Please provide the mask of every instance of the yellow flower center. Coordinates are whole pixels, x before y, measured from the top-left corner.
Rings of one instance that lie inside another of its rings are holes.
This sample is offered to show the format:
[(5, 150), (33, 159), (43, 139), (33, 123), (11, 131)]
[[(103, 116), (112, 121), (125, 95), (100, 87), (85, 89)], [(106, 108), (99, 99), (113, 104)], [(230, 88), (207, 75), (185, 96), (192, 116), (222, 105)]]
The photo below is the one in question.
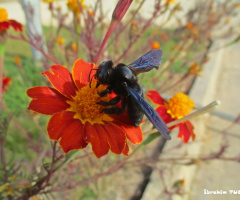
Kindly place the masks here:
[(6, 9), (4, 8), (0, 8), (0, 22), (8, 21), (8, 14)]
[(172, 118), (176, 118), (178, 119), (182, 118), (186, 115), (189, 114), (193, 107), (194, 108), (195, 106), (193, 100), (190, 99), (186, 94), (178, 92), (180, 93), (177, 93), (176, 91), (176, 95), (169, 99), (168, 103), (165, 104), (168, 110), (167, 112), (170, 114), (171, 114)]
[(73, 101), (68, 101), (67, 103), (71, 106), (68, 110), (68, 111), (72, 111), (76, 113), (74, 117), (75, 119), (79, 119), (81, 120), (83, 124), (88, 121), (92, 124), (96, 123), (101, 124), (105, 123), (102, 121), (112, 121), (113, 119), (108, 115), (103, 112), (104, 106), (97, 104), (97, 102), (102, 101), (109, 101), (109, 96), (107, 95), (103, 97), (100, 97), (98, 93), (107, 88), (105, 87), (107, 86), (101, 85), (97, 88), (96, 87), (96, 81), (95, 81), (91, 83), (91, 88), (87, 85), (81, 88), (77, 93), (75, 97), (73, 97)]

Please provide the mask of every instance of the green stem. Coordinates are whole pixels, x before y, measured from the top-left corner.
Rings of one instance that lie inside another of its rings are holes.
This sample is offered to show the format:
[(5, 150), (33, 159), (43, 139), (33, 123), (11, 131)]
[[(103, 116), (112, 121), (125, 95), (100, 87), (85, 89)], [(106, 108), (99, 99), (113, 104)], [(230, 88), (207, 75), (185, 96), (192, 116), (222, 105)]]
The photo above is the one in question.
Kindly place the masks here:
[(5, 44), (0, 43), (0, 112), (1, 114), (2, 106), (2, 98), (3, 94), (2, 94), (3, 78), (3, 72), (4, 60), (5, 48)]

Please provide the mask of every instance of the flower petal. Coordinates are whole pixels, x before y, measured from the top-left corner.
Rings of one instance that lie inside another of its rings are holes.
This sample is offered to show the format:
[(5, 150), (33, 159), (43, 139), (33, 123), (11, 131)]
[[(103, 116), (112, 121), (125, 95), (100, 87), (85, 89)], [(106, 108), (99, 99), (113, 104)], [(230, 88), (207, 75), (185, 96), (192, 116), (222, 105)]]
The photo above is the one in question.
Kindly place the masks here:
[(79, 60), (75, 61), (72, 71), (73, 77), (73, 79), (75, 83), (78, 88), (79, 89), (80, 89), (84, 86), (89, 82), (89, 76), (91, 69), (95, 67), (95, 64), (93, 63), (88, 63), (82, 60), (83, 59), (77, 59)]
[(156, 110), (158, 113), (162, 118), (165, 123), (168, 123), (173, 121), (173, 120), (170, 114), (168, 113), (167, 112), (167, 108), (163, 106), (158, 106), (156, 109)]
[(70, 121), (69, 122), (61, 131), (61, 138), (59, 143), (65, 153), (67, 153), (70, 151), (74, 150), (81, 149), (85, 148), (88, 144), (89, 143), (86, 143), (83, 137), (83, 128), (84, 126), (79, 119), (74, 119)]
[(69, 98), (76, 95), (76, 92), (77, 88), (75, 85), (71, 74), (68, 70), (68, 69), (63, 66), (59, 65), (53, 65), (52, 67), (51, 65), (50, 71), (47, 71), (41, 74), (46, 76), (48, 76), (47, 77), (51, 83), (60, 93)]
[(16, 30), (14, 31), (18, 31), (22, 32), (23, 31), (22, 28), (22, 24), (21, 24), (18, 22), (14, 20), (9, 20), (10, 25)]
[(191, 123), (190, 121), (186, 121), (177, 125), (179, 128), (178, 138), (181, 138), (182, 139), (184, 143), (188, 143), (188, 142), (191, 136), (193, 141), (194, 139), (195, 141), (195, 133), (193, 131), (194, 127)]
[(121, 154), (123, 151), (125, 147), (126, 143), (126, 136), (123, 130), (116, 125), (110, 122), (106, 122), (103, 124), (97, 124), (91, 125), (90, 123), (86, 122), (84, 128), (84, 140), (92, 144), (92, 148), (95, 155), (99, 158), (102, 156), (107, 154), (110, 148), (113, 153), (117, 154)]
[(86, 122), (84, 126), (84, 138), (86, 142), (91, 143), (92, 147), (92, 149), (97, 158), (99, 158), (105, 155), (109, 152), (110, 147), (107, 140), (102, 136), (106, 134), (105, 131), (100, 124), (95, 124), (93, 125), (88, 122)]
[(57, 141), (61, 137), (62, 133), (63, 130), (70, 125), (71, 121), (75, 120), (74, 117), (75, 113), (73, 112), (67, 111), (63, 111), (55, 114), (51, 117), (48, 123), (47, 130), (49, 137), (49, 138)]
[(123, 155), (128, 156), (129, 148), (128, 144), (126, 143), (125, 147), (122, 153)]
[(31, 88), (27, 90), (27, 95), (33, 99), (30, 103), (28, 109), (42, 114), (51, 115), (58, 112), (65, 110), (71, 106), (65, 102), (69, 99), (65, 97), (55, 89), (54, 88), (44, 87), (39, 87), (41, 86), (37, 87)]
[(0, 31), (9, 29), (10, 23), (7, 21), (3, 21), (5, 22), (0, 22)]
[(114, 124), (110, 122), (105, 122), (105, 124), (101, 126), (104, 128), (106, 134), (104, 136), (105, 138), (108, 142), (110, 146), (111, 151), (116, 154), (121, 154), (125, 147), (126, 143), (126, 136), (124, 132), (121, 128)]
[(138, 144), (142, 142), (143, 138), (143, 134), (140, 125), (139, 127), (131, 126), (123, 124), (119, 124), (121, 123), (117, 124), (121, 129), (123, 129), (126, 134), (127, 138), (134, 144)]
[(164, 100), (158, 92), (154, 90), (150, 90), (150, 92), (149, 90), (146, 96), (154, 103), (160, 105), (164, 105), (165, 100)]

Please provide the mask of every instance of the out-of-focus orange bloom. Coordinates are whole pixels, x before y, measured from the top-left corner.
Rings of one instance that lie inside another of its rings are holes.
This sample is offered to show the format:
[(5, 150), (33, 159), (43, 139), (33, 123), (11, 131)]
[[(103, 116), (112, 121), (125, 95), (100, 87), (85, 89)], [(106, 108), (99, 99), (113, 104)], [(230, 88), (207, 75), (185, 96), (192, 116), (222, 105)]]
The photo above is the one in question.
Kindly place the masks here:
[(154, 41), (152, 44), (151, 48), (154, 49), (160, 49), (160, 43), (158, 41)]
[(227, 23), (231, 22), (230, 21), (230, 17), (227, 17), (225, 21)]
[(20, 64), (21, 66), (21, 58), (19, 56), (15, 56), (14, 59), (14, 63), (19, 66)]
[(94, 12), (92, 10), (88, 10), (88, 12), (87, 12), (89, 16), (94, 16)]
[(160, 33), (159, 38), (163, 40), (163, 41), (165, 44), (168, 40), (167, 36), (165, 35), (167, 34), (161, 34)]
[(136, 34), (138, 30), (138, 22), (133, 20), (131, 23), (130, 30), (130, 37)]
[(197, 76), (201, 76), (201, 73), (202, 67), (198, 66), (198, 63), (194, 62), (196, 63), (193, 63), (190, 67), (188, 71), (188, 74), (191, 74)]
[(22, 25), (18, 22), (14, 20), (9, 20), (8, 18), (8, 14), (6, 9), (4, 8), (0, 8), (0, 31), (8, 30), (11, 27), (13, 27), (15, 31), (21, 31), (22, 33)]
[(132, 27), (133, 26), (137, 26), (138, 24), (138, 22), (134, 20), (132, 21), (131, 22)]
[(81, 5), (82, 9), (86, 8), (85, 4), (85, 0), (80, 0), (76, 1), (78, 0), (68, 0), (68, 1), (67, 5), (70, 10), (74, 13), (76, 14), (80, 14), (81, 13), (81, 9), (79, 8), (78, 1), (79, 1), (80, 5)]
[(2, 84), (2, 93), (8, 92), (7, 91), (7, 87), (11, 85), (11, 78), (7, 77), (3, 77)]
[(235, 3), (234, 6), (236, 8), (240, 7), (240, 4), (239, 3)]
[(77, 52), (77, 44), (76, 43), (72, 43), (71, 46), (73, 51), (76, 52)]
[(188, 24), (187, 22), (186, 28), (191, 30), (192, 28), (193, 30), (194, 26), (193, 24), (189, 22)]
[(57, 37), (56, 39), (56, 43), (60, 44), (58, 45), (63, 45), (65, 41), (66, 40), (62, 37)]
[(44, 3), (50, 3), (57, 2), (59, 0), (43, 0)]
[(176, 3), (175, 0), (163, 0), (168, 4), (175, 4)]

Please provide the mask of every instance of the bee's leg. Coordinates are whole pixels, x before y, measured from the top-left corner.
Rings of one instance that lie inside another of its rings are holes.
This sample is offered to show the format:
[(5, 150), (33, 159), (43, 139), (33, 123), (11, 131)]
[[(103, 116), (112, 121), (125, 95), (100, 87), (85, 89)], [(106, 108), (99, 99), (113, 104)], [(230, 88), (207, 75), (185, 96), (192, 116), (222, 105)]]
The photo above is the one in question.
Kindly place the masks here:
[(103, 110), (104, 113), (112, 115), (110, 114), (123, 114), (121, 113), (125, 112), (127, 106), (127, 102), (126, 97), (123, 97), (121, 104), (121, 108), (117, 107), (113, 107), (104, 109)]
[(112, 86), (108, 86), (105, 90), (103, 90), (100, 92), (98, 92), (99, 96), (103, 97), (104, 96), (107, 94), (110, 94), (112, 90)]
[(120, 99), (121, 101), (121, 96), (117, 96), (113, 98), (109, 101), (100, 101), (96, 103), (99, 104), (103, 106), (107, 106), (116, 105), (118, 102), (119, 104)]

